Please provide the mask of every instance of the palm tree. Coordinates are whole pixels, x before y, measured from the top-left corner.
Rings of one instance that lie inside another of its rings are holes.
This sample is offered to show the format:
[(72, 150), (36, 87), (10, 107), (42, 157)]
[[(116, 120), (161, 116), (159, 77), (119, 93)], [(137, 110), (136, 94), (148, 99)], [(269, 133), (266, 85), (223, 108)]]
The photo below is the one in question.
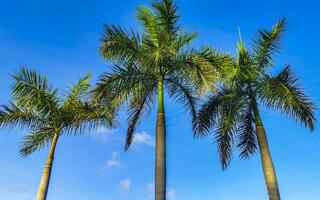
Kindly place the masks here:
[(83, 133), (87, 128), (91, 129), (100, 126), (106, 126), (111, 127), (114, 125), (112, 112), (104, 112), (97, 106), (92, 105), (88, 103), (88, 92), (90, 88), (89, 79), (91, 75), (89, 73), (72, 86), (69, 91), (62, 96), (58, 96), (58, 90), (53, 88), (48, 82), (46, 77), (39, 74), (26, 68), (21, 68), (18, 72), (12, 76), (14, 80), (12, 87), (14, 101), (6, 105), (2, 105), (0, 112), (0, 126), (6, 126), (13, 127), (20, 126), (31, 131), (29, 135), (24, 136), (20, 151), (21, 156), (25, 157), (34, 152), (50, 144), (50, 149), (43, 172), (37, 195), (37, 200), (45, 200), (47, 195), (56, 146), (59, 138), (64, 135), (79, 134)]
[(274, 53), (279, 51), (282, 36), (286, 29), (286, 20), (281, 18), (273, 27), (271, 31), (259, 30), (252, 51), (247, 50), (244, 45), (240, 36), (237, 55), (233, 67), (224, 69), (224, 80), (221, 88), (216, 92), (212, 94), (202, 106), (198, 114), (198, 123), (196, 127), (196, 131), (203, 134), (211, 132), (215, 127), (215, 136), (221, 160), (222, 166), (225, 169), (228, 165), (232, 156), (233, 141), (236, 141), (236, 146), (241, 151), (240, 158), (249, 158), (259, 148), (265, 180), (270, 200), (280, 200), (280, 196), (278, 184), (265, 130), (260, 114), (260, 110), (261, 106), (271, 109), (275, 109), (301, 123), (312, 131), (315, 125), (315, 118), (314, 113), (315, 105), (303, 92), (302, 88), (299, 86), (297, 77), (293, 74), (291, 67), (287, 65), (279, 73), (273, 76), (268, 72), (273, 66), (273, 57)]
[(96, 98), (101, 100), (111, 95), (113, 100), (112, 106), (118, 107), (124, 103), (128, 103), (129, 122), (127, 132), (125, 149), (128, 150), (133, 139), (136, 126), (143, 114), (149, 111), (156, 98), (158, 103), (158, 107), (156, 127), (155, 183), (155, 200), (166, 200), (166, 126), (165, 113), (164, 92), (167, 91), (169, 95), (181, 103), (190, 111), (192, 120), (196, 117), (195, 103), (196, 101), (194, 88), (197, 88), (197, 93), (202, 93), (208, 89), (212, 89), (214, 80), (216, 80), (215, 66), (219, 66), (225, 63), (228, 57), (223, 55), (218, 52), (213, 50), (208, 47), (198, 50), (188, 46), (198, 33), (189, 33), (181, 30), (178, 23), (177, 7), (172, 0), (165, 0), (161, 1), (153, 1), (151, 5), (151, 9), (143, 6), (137, 6), (138, 11), (136, 16), (143, 26), (143, 30), (142, 35), (133, 31), (127, 31), (122, 27), (111, 25), (105, 25), (104, 33), (100, 50), (101, 55), (106, 59), (115, 62), (112, 72), (102, 74), (95, 90)]

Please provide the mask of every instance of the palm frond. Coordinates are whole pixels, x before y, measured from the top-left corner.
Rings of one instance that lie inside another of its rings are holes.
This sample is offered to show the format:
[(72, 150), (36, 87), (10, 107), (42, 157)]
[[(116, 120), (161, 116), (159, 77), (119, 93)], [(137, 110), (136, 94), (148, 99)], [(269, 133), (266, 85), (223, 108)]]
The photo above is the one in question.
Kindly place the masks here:
[(114, 69), (112, 73), (105, 73), (101, 75), (96, 87), (93, 91), (94, 95), (96, 99), (102, 99), (106, 97), (113, 100), (112, 104), (116, 107), (121, 104), (125, 102), (135, 90), (145, 84), (150, 83), (156, 82), (156, 77), (149, 73), (143, 71), (135, 65), (129, 65), (121, 66), (115, 65)]
[(257, 65), (260, 69), (264, 69), (272, 65), (272, 58), (273, 54), (279, 52), (279, 51), (281, 47), (281, 41), (282, 37), (286, 30), (287, 24), (286, 19), (282, 18), (274, 25), (271, 31), (269, 31), (262, 29), (258, 30), (258, 35), (254, 42), (254, 49), (253, 47), (254, 55), (255, 59), (257, 63)]
[(179, 29), (179, 25), (177, 24), (179, 17), (177, 14), (177, 6), (178, 5), (174, 4), (173, 0), (165, 0), (157, 1), (159, 0), (154, 0), (152, 4), (151, 5), (154, 9), (156, 13), (159, 22), (159, 26), (165, 30), (163, 31), (171, 36), (175, 36), (177, 32)]
[(73, 106), (74, 106), (79, 103), (80, 103), (85, 100), (86, 101), (87, 101), (89, 90), (91, 86), (89, 82), (89, 80), (93, 74), (89, 73), (88, 74), (78, 80), (78, 82), (74, 84), (73, 85), (68, 93), (66, 98), (63, 104), (64, 107)]
[(220, 157), (220, 161), (223, 169), (227, 168), (232, 158), (232, 151), (233, 147), (234, 135), (237, 130), (237, 111), (239, 111), (232, 106), (228, 107), (230, 108), (224, 107), (221, 110), (219, 122), (217, 124), (217, 129), (215, 135), (215, 140), (217, 144)]
[(266, 106), (277, 109), (287, 115), (292, 117), (297, 121), (302, 123), (306, 127), (310, 129), (311, 131), (314, 130), (316, 120), (314, 111), (316, 107), (314, 103), (305, 95), (302, 89), (298, 83), (298, 79), (294, 75), (290, 67), (291, 66), (286, 66), (279, 74), (273, 77), (266, 76), (260, 89), (261, 99), (265, 104)]
[(208, 97), (208, 99), (200, 108), (197, 115), (197, 121), (196, 126), (192, 127), (196, 135), (201, 136), (202, 136), (210, 132), (214, 127), (217, 123), (219, 116), (221, 108), (221, 105), (223, 101), (223, 96), (225, 96), (227, 91), (220, 91), (219, 93), (213, 94)]
[(37, 130), (29, 135), (24, 136), (23, 139), (20, 150), (20, 153), (22, 157), (26, 157), (32, 153), (39, 150), (44, 147), (48, 145), (52, 141), (53, 133), (54, 135), (54, 130), (51, 128), (46, 128), (44, 127)]
[(179, 33), (173, 43), (174, 44), (172, 44), (176, 52), (178, 52), (187, 45), (188, 45), (200, 34), (196, 32), (190, 32), (192, 33), (186, 32), (179, 32)]
[(128, 122), (129, 122), (127, 131), (126, 138), (125, 150), (128, 150), (133, 140), (134, 134), (134, 132), (139, 121), (143, 115), (143, 114), (148, 112), (148, 111), (151, 107), (154, 101), (156, 85), (154, 82), (154, 84), (143, 86), (145, 87), (138, 88), (132, 96), (132, 98), (130, 102), (128, 113), (129, 113)]
[(141, 40), (138, 34), (133, 32), (129, 34), (126, 30), (121, 27), (113, 25), (114, 26), (106, 25), (104, 27), (104, 33), (101, 38), (102, 43), (99, 50), (101, 55), (106, 59), (112, 60), (116, 60), (119, 62), (121, 62), (136, 61), (139, 56), (141, 47)]
[(196, 107), (197, 99), (194, 94), (195, 92), (191, 85), (189, 84), (184, 80), (180, 77), (176, 77), (172, 76), (171, 77), (164, 79), (166, 87), (168, 88), (169, 95), (177, 100), (177, 102), (181, 103), (190, 113), (191, 118), (193, 127), (195, 127), (197, 123), (197, 116)]
[[(60, 134), (72, 134), (77, 135), (85, 133), (85, 131), (89, 131), (94, 130), (102, 126), (106, 127), (111, 129), (117, 127), (118, 124), (115, 118), (117, 114), (116, 110), (111, 107), (106, 108), (99, 105), (95, 105), (91, 103), (86, 102), (82, 102), (73, 107), (67, 107), (64, 111), (65, 115), (62, 119), (61, 123), (64, 124)], [(63, 116), (63, 112), (61, 112), (60, 116)]]
[(1, 105), (0, 116), (0, 126), (4, 126), (11, 127), (19, 126), (25, 128), (33, 129), (39, 126), (43, 123), (43, 119), (35, 113), (29, 110), (20, 107), (16, 105), (12, 102), (11, 102), (6, 105)]
[(198, 51), (194, 50), (184, 51), (180, 52), (172, 66), (167, 70), (171, 70), (180, 76), (184, 77), (187, 80), (198, 89), (198, 94), (203, 95), (207, 91), (212, 91), (214, 88), (214, 84), (218, 77), (217, 70), (207, 58), (207, 48), (200, 51)]
[(43, 114), (49, 114), (55, 111), (59, 107), (58, 103), (57, 90), (53, 88), (53, 86), (49, 84), (46, 77), (39, 74), (34, 71), (22, 67), (16, 74), (12, 75), (14, 82), (12, 85), (13, 96), (15, 100), (19, 106), (24, 107)]
[(255, 121), (253, 110), (251, 105), (249, 105), (246, 109), (244, 113), (243, 117), (239, 126), (239, 133), (237, 136), (237, 146), (240, 150), (240, 157), (243, 158), (248, 158), (256, 152), (257, 148), (257, 141), (256, 132), (254, 124), (254, 119)]
[(146, 32), (145, 34), (147, 34), (144, 36), (149, 36), (152, 41), (153, 44), (157, 46), (158, 46), (158, 39), (157, 37), (159, 33), (158, 27), (159, 29), (159, 27), (155, 14), (146, 7), (144, 6), (139, 6), (137, 7), (138, 13), (137, 11), (136, 18), (140, 21), (141, 21)]

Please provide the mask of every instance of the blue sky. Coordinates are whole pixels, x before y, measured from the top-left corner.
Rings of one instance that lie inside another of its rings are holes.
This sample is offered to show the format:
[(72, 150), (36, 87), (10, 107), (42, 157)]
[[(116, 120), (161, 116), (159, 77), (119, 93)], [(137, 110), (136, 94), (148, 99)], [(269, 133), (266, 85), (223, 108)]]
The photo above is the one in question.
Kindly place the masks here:
[[(26, 1), (0, 0), (0, 103), (6, 103), (10, 98), (10, 74), (20, 66), (28, 66), (45, 74), (58, 87), (63, 88), (89, 71), (93, 72), (93, 84), (100, 73), (109, 70), (110, 64), (100, 58), (97, 51), (103, 23), (124, 25), (129, 28), (141, 29), (134, 18), (136, 4), (149, 4), (146, 0), (119, 0), (74, 1), (66, 0), (48, 1), (32, 0)], [(49, 192), (48, 200), (65, 200), (69, 199), (86, 200), (147, 200), (152, 199), (153, 182), (155, 113), (151, 112), (139, 125), (137, 129), (138, 136), (131, 149), (125, 153), (123, 149), (126, 124), (124, 113), (118, 118), (122, 125), (116, 130), (107, 130), (103, 128), (79, 137), (63, 137), (58, 144)], [(276, 71), (286, 64), (291, 64), (296, 74), (298, 74), (307, 94), (320, 106), (319, 58), (320, 29), (318, 25), (320, 16), (318, 9), (320, 5), (314, 1), (275, 1), (238, 1), (180, 0), (178, 3), (182, 26), (191, 31), (199, 31), (200, 35), (195, 44), (210, 44), (223, 50), (234, 52), (237, 39), (237, 26), (241, 28), (244, 40), (249, 46), (257, 28), (263, 27), (270, 28), (278, 18), (284, 16), (288, 19), (289, 29), (284, 40), (282, 54), (276, 57)], [(258, 154), (249, 160), (239, 160), (235, 151), (233, 162), (227, 171), (222, 171), (212, 138), (194, 140), (189, 123), (189, 119), (182, 107), (166, 98), (168, 159), (168, 180), (169, 200), (247, 200), (268, 199)], [(320, 170), (320, 162), (319, 157), (320, 143), (319, 126), (312, 135), (293, 121), (282, 116), (274, 111), (261, 110), (268, 134), (270, 145), (278, 177), (282, 198), (288, 200), (319, 200)], [(18, 149), (22, 136), (28, 132), (20, 129), (1, 128), (0, 133), (0, 199), (13, 200), (33, 200), (35, 196), (48, 149), (46, 148), (25, 159), (19, 158)]]

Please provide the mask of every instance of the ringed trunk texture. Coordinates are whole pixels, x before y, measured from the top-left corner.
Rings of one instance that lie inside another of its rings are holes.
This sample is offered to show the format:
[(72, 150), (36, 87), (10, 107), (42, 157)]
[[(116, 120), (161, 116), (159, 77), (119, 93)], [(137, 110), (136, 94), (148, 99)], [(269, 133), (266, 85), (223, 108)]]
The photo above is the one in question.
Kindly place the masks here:
[(272, 159), (269, 148), (268, 141), (266, 134), (260, 115), (257, 105), (254, 111), (256, 131), (261, 158), (262, 166), (269, 197), (269, 200), (281, 200), (278, 184), (276, 175)]
[(161, 77), (158, 82), (158, 111), (157, 115), (156, 136), (156, 140), (155, 173), (155, 200), (166, 200), (166, 133), (165, 114), (164, 109), (163, 88), (163, 80)]
[(46, 200), (50, 179), (52, 167), (54, 156), (55, 150), (59, 135), (57, 134), (55, 134), (52, 142), (49, 154), (46, 161), (45, 166), (43, 170), (42, 176), (38, 190), (36, 200)]

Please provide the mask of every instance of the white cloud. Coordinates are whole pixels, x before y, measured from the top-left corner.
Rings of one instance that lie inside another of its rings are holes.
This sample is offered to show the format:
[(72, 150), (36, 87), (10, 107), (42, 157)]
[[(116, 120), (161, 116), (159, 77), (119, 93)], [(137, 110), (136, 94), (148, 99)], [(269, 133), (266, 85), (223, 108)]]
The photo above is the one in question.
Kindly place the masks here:
[(112, 129), (108, 129), (108, 128), (104, 126), (101, 126), (99, 127), (95, 130), (94, 130), (93, 134), (90, 135), (92, 136), (103, 142), (108, 142), (112, 135), (112, 134), (116, 132), (118, 130)]
[(176, 190), (174, 189), (168, 189), (167, 196), (168, 196), (168, 200), (175, 200), (176, 192)]
[(133, 143), (142, 144), (143, 144), (154, 147), (155, 145), (155, 141), (153, 137), (145, 132), (141, 132), (143, 133), (137, 133), (135, 134), (133, 139)]
[(130, 191), (131, 185), (131, 180), (128, 178), (125, 179), (121, 181), (120, 182), (120, 189), (125, 192), (126, 192)]
[(155, 190), (154, 187), (154, 183), (149, 183), (147, 186), (147, 200), (153, 200), (154, 198), (154, 194)]
[(108, 168), (119, 167), (121, 166), (120, 157), (120, 156), (119, 152), (116, 151), (112, 153), (111, 159), (107, 161), (107, 164)]

